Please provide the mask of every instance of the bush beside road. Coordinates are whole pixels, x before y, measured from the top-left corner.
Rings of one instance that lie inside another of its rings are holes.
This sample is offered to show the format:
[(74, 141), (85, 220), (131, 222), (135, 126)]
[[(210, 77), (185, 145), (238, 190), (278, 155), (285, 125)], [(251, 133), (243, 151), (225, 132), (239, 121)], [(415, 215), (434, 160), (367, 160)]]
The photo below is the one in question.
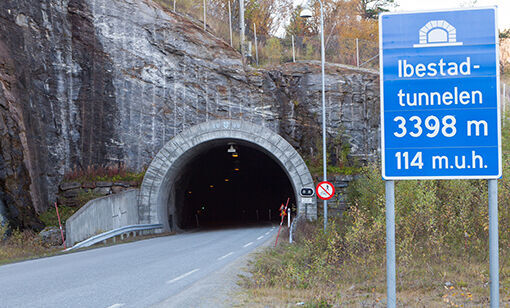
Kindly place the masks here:
[[(275, 249), (269, 249), (258, 256), (251, 268), (253, 276), (245, 281), (248, 306), (282, 306), (300, 304), (310, 307), (384, 306), (386, 293), (385, 252), (385, 205), (384, 184), (377, 166), (363, 168), (362, 176), (350, 185), (349, 198), (350, 209), (341, 217), (331, 222), (327, 235), (323, 232), (321, 222), (302, 226), (294, 245), (285, 244)], [(397, 299), (401, 305), (416, 307), (473, 306), (487, 306), (489, 301), (488, 219), (487, 180), (451, 180), (447, 181), (396, 181), (396, 215)], [(510, 132), (506, 129), (503, 133), (503, 178), (499, 180), (500, 298), (502, 307), (510, 304)]]

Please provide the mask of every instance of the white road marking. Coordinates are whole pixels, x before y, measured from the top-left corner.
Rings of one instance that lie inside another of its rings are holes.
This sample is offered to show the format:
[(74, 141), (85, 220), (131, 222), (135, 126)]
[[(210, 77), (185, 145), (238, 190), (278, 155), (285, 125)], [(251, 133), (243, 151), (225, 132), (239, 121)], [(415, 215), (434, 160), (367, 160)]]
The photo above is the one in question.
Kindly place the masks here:
[(258, 240), (262, 239), (264, 236), (260, 236), (256, 239)]
[(253, 242), (250, 242), (246, 244), (243, 246), (245, 248), (253, 244)]
[(217, 259), (218, 261), (226, 258), (229, 256), (234, 254), (234, 252), (231, 252)]
[(167, 284), (173, 283), (190, 275), (200, 270), (199, 269), (198, 267), (197, 269), (195, 269), (182, 275), (175, 278), (171, 280), (167, 281)]
[(114, 304), (106, 308), (119, 308), (125, 305), (124, 303), (117, 303), (115, 304)]
[(271, 232), (269, 231), (264, 234), (267, 235)]

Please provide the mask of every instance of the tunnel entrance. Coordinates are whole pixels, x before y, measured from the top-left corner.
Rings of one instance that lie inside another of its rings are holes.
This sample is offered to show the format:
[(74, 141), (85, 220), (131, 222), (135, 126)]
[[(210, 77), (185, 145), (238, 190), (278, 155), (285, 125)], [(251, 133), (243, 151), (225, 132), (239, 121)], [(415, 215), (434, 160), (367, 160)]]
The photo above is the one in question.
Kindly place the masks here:
[(296, 150), (283, 138), (269, 129), (249, 122), (236, 120), (215, 120), (196, 125), (178, 134), (161, 149), (151, 163), (145, 175), (138, 197), (138, 220), (140, 224), (162, 224), (165, 231), (173, 231), (200, 226), (212, 226), (269, 220), (269, 210), (271, 210), (271, 220), (279, 220), (277, 209), (290, 197), (289, 204), (293, 204), (298, 217), (312, 220), (317, 218), (317, 204), (315, 196), (311, 198), (305, 198), (299, 195), (301, 189), (307, 187), (313, 188), (313, 180), (305, 163)]
[(280, 166), (268, 155), (248, 144), (226, 140), (219, 145), (215, 145), (211, 148), (204, 150), (182, 168), (175, 186), (175, 210), (177, 227), (181, 229), (201, 227), (205, 228), (273, 221), (279, 222), (279, 207), (289, 199), (289, 206), (294, 207), (292, 213), (296, 211), (294, 192), (288, 177)]

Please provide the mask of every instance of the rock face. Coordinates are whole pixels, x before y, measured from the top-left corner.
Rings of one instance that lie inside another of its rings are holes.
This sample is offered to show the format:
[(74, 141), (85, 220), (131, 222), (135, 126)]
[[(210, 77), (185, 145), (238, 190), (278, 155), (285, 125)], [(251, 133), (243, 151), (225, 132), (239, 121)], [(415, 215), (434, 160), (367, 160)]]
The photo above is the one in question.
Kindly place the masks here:
[[(342, 148), (346, 146), (350, 147), (349, 154), (351, 159), (355, 157), (362, 163), (372, 161), (377, 157), (379, 141), (379, 84), (378, 73), (371, 70), (359, 69), (348, 66), (336, 64), (327, 64), (325, 72), (326, 96), (326, 123), (328, 146), (327, 150), (333, 163), (340, 159)], [(276, 117), (279, 121), (279, 133), (286, 139), (305, 157), (321, 155), (317, 148), (322, 145), (322, 110), (320, 62), (313, 61), (305, 63), (289, 63), (269, 71), (268, 74), (274, 83), (277, 103)]]
[(42, 229), (43, 225), (36, 217), (31, 197), (29, 192), (31, 181), (25, 162), (23, 142), (24, 137), (23, 124), (23, 113), (18, 102), (19, 92), (17, 92), (17, 85), (19, 82), (16, 77), (16, 64), (9, 51), (0, 38), (0, 222), (2, 226), (6, 219), (12, 227), (31, 228), (37, 230)]
[[(43, 242), (45, 244), (49, 246), (58, 246), (62, 245), (62, 235), (60, 229), (56, 227), (45, 227), (39, 234), (39, 236)], [(63, 229), (64, 235), (65, 238), (65, 229)]]
[[(184, 17), (165, 10), (148, 0), (2, 0), (0, 5), (0, 114), (5, 124), (0, 127), (2, 164), (0, 178), (1, 198), (10, 210), (8, 216), (12, 221), (14, 209), (33, 211), (20, 217), (33, 217), (34, 210), (43, 212), (54, 199), (63, 175), (73, 169), (96, 165), (125, 164), (128, 168), (140, 169), (149, 163), (161, 147), (175, 135), (191, 126), (208, 120), (226, 118), (241, 119), (265, 126), (281, 134), (305, 157), (313, 157), (320, 152), (321, 103), (320, 98), (320, 68), (318, 63), (292, 63), (266, 70), (256, 70), (243, 66), (240, 55), (225, 43)], [(326, 88), (328, 133), (331, 143), (328, 149), (331, 159), (336, 159), (342, 147), (349, 143), (351, 157), (357, 156), (363, 161), (372, 159), (378, 152), (378, 76), (376, 72), (337, 65), (327, 65)], [(28, 226), (37, 222), (24, 218), (16, 224)]]

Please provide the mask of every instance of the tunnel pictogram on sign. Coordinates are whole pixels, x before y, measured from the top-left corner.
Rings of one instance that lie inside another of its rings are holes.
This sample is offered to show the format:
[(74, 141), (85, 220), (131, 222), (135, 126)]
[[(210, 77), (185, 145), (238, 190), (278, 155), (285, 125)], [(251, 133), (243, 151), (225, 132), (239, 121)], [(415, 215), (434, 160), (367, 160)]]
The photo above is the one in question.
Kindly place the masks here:
[(335, 189), (331, 182), (325, 181), (323, 181), (318, 184), (316, 188), (316, 193), (319, 198), (323, 200), (327, 200), (331, 199), (334, 195), (335, 193)]

